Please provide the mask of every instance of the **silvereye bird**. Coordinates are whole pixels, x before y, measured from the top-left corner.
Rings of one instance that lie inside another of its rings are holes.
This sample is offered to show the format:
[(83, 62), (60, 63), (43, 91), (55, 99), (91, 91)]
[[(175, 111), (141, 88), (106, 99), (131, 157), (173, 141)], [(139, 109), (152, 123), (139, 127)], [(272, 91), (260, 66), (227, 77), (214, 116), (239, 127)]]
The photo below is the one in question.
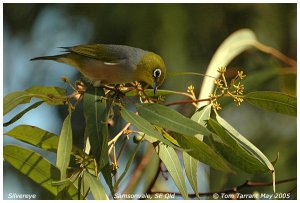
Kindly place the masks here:
[(91, 44), (89, 45), (79, 45), (71, 47), (59, 47), (64, 49), (65, 54), (37, 57), (30, 60), (52, 60), (70, 65), (74, 67), (79, 71), (91, 82), (96, 86), (100, 83), (105, 84), (118, 84), (127, 83), (135, 81), (143, 81), (150, 85), (154, 88), (154, 94), (156, 93), (157, 87), (161, 85), (165, 78), (166, 72), (166, 67), (161, 57), (155, 53), (132, 47), (121, 45)]

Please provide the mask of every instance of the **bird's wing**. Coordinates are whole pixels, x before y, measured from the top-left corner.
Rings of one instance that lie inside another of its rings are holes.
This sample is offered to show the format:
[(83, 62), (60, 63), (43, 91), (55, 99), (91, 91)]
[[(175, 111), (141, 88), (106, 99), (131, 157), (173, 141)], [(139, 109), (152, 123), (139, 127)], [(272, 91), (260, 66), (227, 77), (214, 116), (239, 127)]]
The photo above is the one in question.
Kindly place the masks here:
[(81, 45), (70, 47), (62, 47), (60, 48), (64, 48), (66, 52), (76, 53), (77, 54), (87, 57), (99, 60), (106, 64), (107, 65), (116, 65), (122, 63), (126, 60), (126, 57), (123, 55), (119, 53), (115, 52), (105, 45), (99, 44), (92, 44), (88, 45)]

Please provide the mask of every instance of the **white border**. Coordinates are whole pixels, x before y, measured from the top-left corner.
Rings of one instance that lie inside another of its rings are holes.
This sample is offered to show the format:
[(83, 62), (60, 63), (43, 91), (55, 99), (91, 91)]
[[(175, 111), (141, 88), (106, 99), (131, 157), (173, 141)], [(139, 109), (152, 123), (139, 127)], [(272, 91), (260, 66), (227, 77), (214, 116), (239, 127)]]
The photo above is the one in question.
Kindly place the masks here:
[[(107, 0), (99, 1), (92, 0), (87, 1), (83, 1), (75, 0), (76, 1), (64, 0), (40, 1), (34, 0), (30, 1), (26, 0), (21, 0), (13, 1), (9, 0), (1, 1), (0, 10), (1, 8), (0, 22), (1, 20), (1, 31), (0, 38), (1, 36), (0, 42), (1, 48), (0, 52), (2, 57), (1, 58), (1, 73), (0, 71), (1, 79), (1, 83), (0, 81), (1, 86), (0, 95), (2, 99), (2, 103), (0, 109), (1, 116), (2, 114), (3, 116), (3, 3), (297, 3), (297, 11), (300, 11), (300, 6), (296, 0), (277, 0), (273, 1), (269, 0), (259, 1), (258, 0), (254, 1), (242, 0), (244, 1), (233, 0), (229, 1), (219, 0), (204, 1), (188, 0), (184, 1), (180, 0), (175, 0), (171, 1), (165, 0), (143, 0), (145, 1), (137, 0), (133, 0), (129, 1), (127, 0), (111, 1)], [(0, 172), (1, 189), (0, 196), (0, 200), (3, 200), (3, 147), (0, 148), (0, 153), (2, 158)], [(297, 42), (297, 60), (300, 56), (299, 49), (299, 39)], [(297, 153), (297, 173), (300, 165), (300, 158)], [(299, 15), (297, 15), (297, 39), (298, 39), (298, 23), (300, 19)], [(297, 89), (298, 91), (300, 87), (300, 82), (298, 79), (297, 84)], [(297, 142), (297, 151), (298, 153), (298, 147), (300, 142), (298, 137)], [(300, 194), (300, 188), (297, 186), (297, 194)], [(3, 145), (3, 136), (0, 142), (2, 147)], [(0, 120), (3, 124), (3, 117), (2, 115)], [(3, 125), (0, 130), (3, 135)], [(298, 108), (297, 113), (299, 116), (300, 111)], [(299, 123), (299, 119), (297, 119), (297, 128)], [(118, 200), (127, 202), (128, 200)], [(297, 96), (300, 93), (297, 91)], [(137, 200), (129, 200), (132, 201), (139, 201)], [(297, 129), (297, 135), (298, 133), (298, 127)], [(151, 200), (149, 201), (155, 201)], [(297, 105), (298, 107), (298, 102)], [(40, 201), (42, 200), (37, 200)]]

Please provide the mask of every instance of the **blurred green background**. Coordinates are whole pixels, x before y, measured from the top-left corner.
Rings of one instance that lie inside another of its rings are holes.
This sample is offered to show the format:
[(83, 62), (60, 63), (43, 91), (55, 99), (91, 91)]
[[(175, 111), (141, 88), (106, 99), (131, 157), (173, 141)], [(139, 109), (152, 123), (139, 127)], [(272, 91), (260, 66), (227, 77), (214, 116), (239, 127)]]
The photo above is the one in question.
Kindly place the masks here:
[[(228, 35), (241, 28), (251, 28), (257, 36), (259, 41), (279, 50), (291, 58), (296, 59), (297, 21), (297, 4), (116, 4), (19, 4), (5, 3), (3, 11), (3, 42), (3, 67), (4, 95), (13, 91), (22, 90), (35, 85), (67, 87), (60, 79), (62, 75), (69, 77), (74, 81), (79, 78), (79, 74), (73, 69), (65, 65), (52, 62), (30, 62), (29, 59), (38, 56), (56, 54), (60, 51), (57, 47), (91, 43), (124, 44), (156, 52), (161, 55), (167, 64), (168, 72), (179, 71), (191, 71), (204, 73), (209, 62), (217, 48)], [(257, 109), (244, 103), (238, 108), (231, 102), (222, 108), (221, 115), (265, 153), (270, 160), (275, 160), (279, 151), (280, 157), (275, 167), (278, 180), (284, 179), (296, 176), (297, 169), (296, 118)], [(280, 62), (271, 56), (253, 49), (239, 56), (228, 66), (244, 70), (248, 76), (259, 73), (264, 74), (277, 68), (286, 68), (287, 65)], [(61, 128), (62, 120), (66, 115), (66, 108), (55, 108), (44, 105), (21, 118), (15, 125), (5, 128), (4, 132), (19, 124), (30, 124), (58, 134)], [(200, 181), (200, 192), (219, 190), (232, 187), (242, 183), (246, 180), (259, 181), (271, 181), (271, 174), (253, 175), (241, 173), (230, 175), (212, 170), (208, 173), (210, 181)], [(8, 198), (9, 193), (36, 193), (39, 199), (53, 199), (50, 195), (6, 163), (4, 163), (4, 199)], [(266, 81), (256, 84), (255, 77), (249, 88), (245, 87), (246, 93), (255, 90), (269, 90), (280, 91), (296, 96), (296, 75), (273, 77)], [(194, 84), (197, 95), (203, 78), (196, 76), (169, 77), (161, 88), (182, 91), (186, 91), (188, 85)], [(83, 139), (82, 135), (83, 129), (81, 114), (79, 110), (73, 117), (75, 144), (80, 145)], [(170, 177), (167, 182), (162, 178), (157, 183), (156, 188), (176, 191)], [(278, 185), (278, 192), (289, 192), (295, 187), (296, 182)], [(175, 106), (183, 114), (190, 116), (194, 110), (191, 105)], [(34, 149), (54, 163), (56, 155)], [(4, 144), (24, 144), (4, 136)], [(271, 192), (271, 187), (254, 188), (261, 192)], [(22, 108), (18, 108), (3, 119), (6, 121)], [(134, 145), (129, 145), (124, 156), (129, 155)], [(248, 192), (254, 191), (252, 187)], [(176, 98), (166, 98), (171, 100)]]

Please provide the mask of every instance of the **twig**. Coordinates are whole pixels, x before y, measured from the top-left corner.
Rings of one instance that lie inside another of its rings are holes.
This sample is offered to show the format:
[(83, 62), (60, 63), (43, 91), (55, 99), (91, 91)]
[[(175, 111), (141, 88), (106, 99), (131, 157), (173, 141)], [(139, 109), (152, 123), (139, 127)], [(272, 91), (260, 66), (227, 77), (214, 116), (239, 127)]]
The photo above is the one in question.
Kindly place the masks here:
[(127, 143), (127, 137), (124, 137), (121, 147), (121, 148), (117, 156), (117, 160), (119, 160), (120, 156), (124, 150)]
[[(152, 147), (150, 147), (147, 152), (143, 157), (136, 168), (135, 169), (130, 178), (130, 180), (128, 184), (123, 192), (123, 194), (127, 194), (131, 192), (130, 191), (134, 186), (137, 182), (146, 166), (150, 163), (155, 152)], [(155, 184), (151, 183), (149, 187), (149, 188), (153, 186)], [(153, 178), (152, 182), (157, 179), (156, 175), (155, 178)], [(158, 168), (158, 174), (159, 172), (159, 166)], [(148, 188), (147, 191), (149, 190)]]
[(189, 104), (201, 102), (206, 101), (210, 101), (210, 98), (208, 98), (206, 99), (189, 100), (184, 100), (173, 102), (171, 102), (163, 105), (167, 106), (176, 105), (185, 104)]
[[(235, 193), (244, 188), (261, 187), (268, 186), (272, 186), (273, 184), (273, 182), (254, 182), (246, 180), (243, 184), (242, 184), (229, 189), (221, 190), (223, 191), (218, 191), (202, 193), (198, 193), (199, 196), (211, 196), (215, 194), (228, 193)], [(275, 182), (276, 185), (294, 181), (298, 180), (297, 179), (296, 177), (292, 178), (291, 178), (278, 181)], [(182, 196), (182, 193), (159, 191), (155, 192), (151, 192), (147, 194), (154, 194), (158, 193), (167, 194), (172, 193), (176, 195), (177, 196)], [(188, 196), (192, 198), (196, 197), (196, 194), (192, 193), (194, 194), (188, 194)]]
[(291, 58), (285, 55), (279, 51), (275, 49), (272, 47), (267, 46), (261, 43), (257, 42), (255, 45), (256, 48), (263, 52), (270, 54), (287, 64), (293, 67), (295, 67), (297, 66), (297, 62)]
[(108, 146), (116, 142), (123, 133), (131, 124), (129, 123), (127, 123), (124, 127), (113, 139), (108, 142)]

